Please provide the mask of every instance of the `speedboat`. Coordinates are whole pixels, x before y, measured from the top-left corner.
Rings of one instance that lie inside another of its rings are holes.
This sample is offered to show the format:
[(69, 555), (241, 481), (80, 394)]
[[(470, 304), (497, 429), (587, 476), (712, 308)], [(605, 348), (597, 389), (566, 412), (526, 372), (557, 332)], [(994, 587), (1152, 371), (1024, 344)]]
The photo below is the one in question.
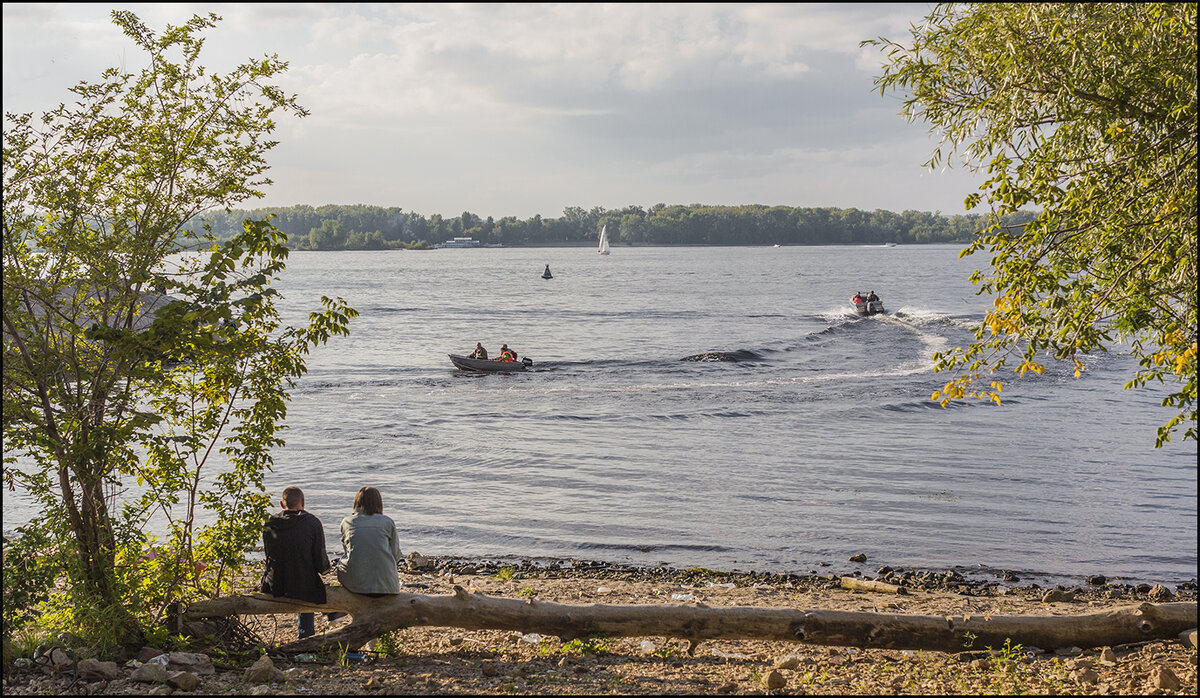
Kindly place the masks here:
[(877, 314), (881, 314), (885, 312), (882, 302), (878, 300), (874, 301), (865, 301), (855, 302), (852, 300), (851, 302), (859, 316), (868, 316)]
[(519, 361), (505, 361), (485, 359), (478, 359), (460, 355), (448, 354), (449, 358), (456, 367), (461, 370), (484, 372), (507, 372), (524, 371), (529, 367), (533, 365), (533, 361), (526, 356)]

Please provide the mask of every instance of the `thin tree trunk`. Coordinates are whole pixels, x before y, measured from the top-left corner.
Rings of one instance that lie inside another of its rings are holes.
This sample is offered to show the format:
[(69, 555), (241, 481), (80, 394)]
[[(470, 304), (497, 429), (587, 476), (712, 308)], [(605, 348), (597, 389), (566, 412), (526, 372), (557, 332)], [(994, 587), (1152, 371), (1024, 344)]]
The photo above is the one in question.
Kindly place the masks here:
[(354, 617), (348, 627), (281, 646), (284, 652), (360, 647), (387, 632), (413, 626), (436, 626), (523, 631), (558, 636), (565, 641), (595, 635), (610, 637), (672, 636), (697, 642), (710, 639), (742, 639), (802, 642), (822, 645), (898, 649), (920, 649), (953, 652), (1003, 646), (1006, 640), (1047, 650), (1071, 645), (1083, 648), (1116, 645), (1154, 639), (1173, 639), (1181, 632), (1197, 626), (1196, 602), (1130, 605), (1081, 616), (1004, 616), (985, 614), (965, 616), (927, 616), (846, 611), (735, 607), (709, 607), (702, 604), (637, 606), (573, 605), (489, 597), (456, 587), (454, 596), (433, 596), (404, 593), (379, 599), (352, 594), (341, 587), (329, 587), (325, 606), (261, 594), (218, 598), (193, 604), (185, 614), (192, 619), (233, 615), (346, 611)]

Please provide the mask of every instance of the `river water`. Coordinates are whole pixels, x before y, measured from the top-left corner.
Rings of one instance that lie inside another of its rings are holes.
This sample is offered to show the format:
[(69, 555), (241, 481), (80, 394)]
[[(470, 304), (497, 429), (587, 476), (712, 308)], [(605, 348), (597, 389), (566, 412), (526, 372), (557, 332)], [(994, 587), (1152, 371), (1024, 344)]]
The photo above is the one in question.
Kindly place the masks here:
[[(941, 408), (928, 397), (949, 378), (932, 372), (931, 353), (969, 341), (988, 304), (966, 280), (979, 258), (957, 259), (957, 245), (885, 247), (617, 248), (606, 257), (589, 248), (454, 249), (427, 251), (292, 253), (281, 287), (287, 319), (301, 323), (322, 294), (342, 296), (361, 313), (350, 333), (315, 351), (292, 397), (285, 440), (266, 484), (275, 497), (287, 484), (304, 488), (309, 509), (324, 521), (331, 553), (340, 551), (337, 528), (361, 485), (376, 485), (401, 532), (403, 552), (492, 558), (572, 558), (632, 564), (801, 573), (894, 567), (944, 569), (995, 578), (1008, 569), (1021, 576), (1073, 581), (1097, 572), (1122, 581), (1179, 583), (1197, 577), (1196, 443), (1177, 440), (1154, 450), (1154, 428), (1168, 418), (1159, 393), (1123, 391), (1135, 363), (1117, 352), (1086, 357), (1083, 378), (1073, 379), (1070, 366), (1051, 364), (1044, 375), (1006, 379), (1003, 404)], [(495, 355), (504, 341), (536, 364), (527, 373), (479, 375), (454, 370), (447, 353), (468, 354), (478, 340)], [(888, 314), (862, 319), (848, 312), (851, 293), (873, 289), (882, 297)], [(702, 352), (724, 352), (739, 361), (682, 361)], [(857, 552), (868, 556), (863, 566), (846, 561)], [(539, 278), (548, 263), (554, 279)]]

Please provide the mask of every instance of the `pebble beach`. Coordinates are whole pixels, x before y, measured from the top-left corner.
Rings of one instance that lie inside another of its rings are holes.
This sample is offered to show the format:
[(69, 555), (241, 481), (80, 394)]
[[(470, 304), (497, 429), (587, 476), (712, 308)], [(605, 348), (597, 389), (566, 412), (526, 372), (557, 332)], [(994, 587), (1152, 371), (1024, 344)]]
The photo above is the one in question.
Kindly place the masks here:
[[(818, 646), (787, 642), (720, 640), (700, 642), (689, 655), (687, 640), (667, 637), (594, 638), (569, 642), (532, 633), (424, 627), (406, 628), (348, 658), (286, 656), (270, 650), (295, 639), (295, 615), (245, 617), (245, 626), (269, 651), (231, 653), (194, 646), (187, 654), (204, 655), (200, 666), (160, 675), (157, 680), (135, 679), (136, 664), (149, 663), (159, 648), (142, 648), (141, 657), (101, 676), (95, 659), (85, 665), (86, 648), (75, 648), (76, 661), (5, 669), (3, 693), (55, 695), (84, 692), (94, 695), (141, 694), (306, 695), (543, 694), (549, 695), (644, 694), (1079, 694), (1197, 694), (1196, 634), (1114, 647), (1041, 649), (1012, 646), (959, 653)], [(1093, 578), (1079, 587), (1000, 584), (968, 580), (954, 572), (925, 572), (905, 578), (905, 571), (888, 569), (863, 579), (904, 581), (904, 594), (853, 591), (843, 588), (837, 576), (730, 573), (704, 569), (635, 568), (580, 561), (546, 564), (418, 557), (413, 568), (400, 573), (405, 592), (448, 595), (457, 586), (494, 597), (529, 598), (565, 604), (642, 604), (703, 603), (708, 605), (867, 611), (927, 615), (999, 614), (1008, 615), (1080, 615), (1146, 601), (1196, 601), (1195, 584), (1125, 586)], [(329, 621), (317, 614), (317, 633), (330, 629)], [(246, 576), (245, 592), (255, 591), (253, 575)], [(334, 630), (351, 619), (334, 620)]]

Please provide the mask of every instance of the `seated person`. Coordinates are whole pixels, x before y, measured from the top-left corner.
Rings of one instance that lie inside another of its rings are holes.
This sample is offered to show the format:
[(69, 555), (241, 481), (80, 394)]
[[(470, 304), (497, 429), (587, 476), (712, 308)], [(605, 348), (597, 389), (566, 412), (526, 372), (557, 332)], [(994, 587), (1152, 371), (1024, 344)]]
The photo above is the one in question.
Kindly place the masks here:
[(516, 352), (508, 348), (508, 344), (503, 344), (501, 348), (499, 360), (507, 362), (514, 362), (518, 359)]
[(878, 302), (879, 298), (873, 290), (868, 293), (867, 300), (869, 302)]
[(382, 498), (378, 489), (368, 486), (360, 489), (356, 495), (353, 507), (355, 511), (341, 521), (341, 531), (346, 560), (338, 566), (337, 574), (339, 582), (350, 592), (376, 597), (400, 593), (398, 570), (401, 553), (394, 521), (383, 514)]
[[(318, 604), (326, 604), (327, 598), (325, 586), (319, 575), (330, 568), (325, 546), (323, 528), (318, 518), (305, 510), (304, 494), (299, 487), (289, 486), (283, 490), (280, 503), (282, 511), (271, 516), (262, 533), (266, 564), (260, 587), (261, 592)], [(315, 634), (315, 615), (310, 613), (298, 613), (298, 638), (303, 639)], [(326, 614), (332, 621), (343, 614)]]
[(856, 292), (851, 299), (853, 303), (858, 304), (863, 302), (863, 298), (860, 292)]
[(473, 358), (487, 360), (488, 358), (488, 351), (478, 342), (472, 354), (469, 355), (469, 358)]

